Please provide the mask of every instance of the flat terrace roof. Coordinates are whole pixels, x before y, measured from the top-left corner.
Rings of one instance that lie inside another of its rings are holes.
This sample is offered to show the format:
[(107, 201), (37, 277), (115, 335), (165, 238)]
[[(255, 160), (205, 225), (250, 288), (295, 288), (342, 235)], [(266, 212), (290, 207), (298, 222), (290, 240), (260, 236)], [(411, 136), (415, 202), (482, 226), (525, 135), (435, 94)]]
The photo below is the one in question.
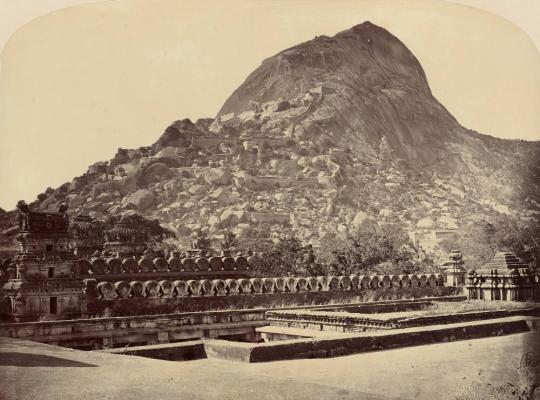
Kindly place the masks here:
[[(487, 314), (501, 312), (515, 313), (518, 316), (520, 312), (531, 311), (540, 311), (540, 304), (534, 303), (501, 303), (498, 309), (493, 308), (479, 309), (477, 310), (473, 309), (462, 311), (458, 310), (454, 312), (447, 310), (429, 309), (421, 309), (417, 310), (388, 312), (384, 311), (370, 313), (352, 312), (345, 311), (319, 310), (320, 307), (312, 307), (318, 310), (303, 309), (289, 310), (271, 310), (267, 312), (270, 317), (283, 317), (281, 318), (294, 317), (302, 318), (319, 317), (334, 318), (340, 320), (346, 318), (352, 322), (356, 320), (359, 322), (364, 321), (398, 322), (419, 317), (435, 317), (449, 315), (457, 316), (471, 314)], [(348, 308), (355, 309), (354, 305), (349, 306), (348, 305), (334, 307), (342, 310)], [(411, 306), (415, 305), (411, 303)]]

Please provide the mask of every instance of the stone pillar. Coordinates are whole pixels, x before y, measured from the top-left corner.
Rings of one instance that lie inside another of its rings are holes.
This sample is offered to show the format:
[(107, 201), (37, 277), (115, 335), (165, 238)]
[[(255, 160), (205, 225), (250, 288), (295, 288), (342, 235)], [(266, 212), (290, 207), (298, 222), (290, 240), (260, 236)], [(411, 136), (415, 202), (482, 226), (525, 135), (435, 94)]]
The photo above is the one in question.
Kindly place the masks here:
[(466, 282), (466, 271), (465, 271), (450, 270), (446, 272), (446, 284), (449, 286), (464, 286)]
[(489, 279), (491, 286), (491, 299), (494, 300), (501, 300), (501, 295), (499, 286), (500, 284), (500, 276), (498, 276), (497, 271), (492, 271), (491, 275)]
[(108, 349), (113, 348), (113, 338), (111, 337), (103, 337), (102, 339), (102, 343), (103, 349)]
[(479, 283), (479, 279), (476, 275), (474, 271), (470, 271), (467, 275), (466, 277), (467, 281), (466, 288), (467, 294), (467, 298), (470, 300), (479, 299), (480, 297), (479, 289), (478, 287)]
[(484, 283), (480, 285), (480, 290), (482, 291), (484, 300), (489, 301), (493, 300), (492, 291), (491, 285), (489, 284)]
[(517, 301), (517, 287), (514, 285), (509, 285), (507, 289), (507, 301)]

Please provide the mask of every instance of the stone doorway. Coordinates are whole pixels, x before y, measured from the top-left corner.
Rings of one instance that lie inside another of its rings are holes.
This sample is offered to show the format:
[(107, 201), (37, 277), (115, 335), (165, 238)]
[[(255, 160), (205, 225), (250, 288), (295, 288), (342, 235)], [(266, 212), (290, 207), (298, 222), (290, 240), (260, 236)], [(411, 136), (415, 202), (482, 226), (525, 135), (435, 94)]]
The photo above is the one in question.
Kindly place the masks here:
[(50, 297), (50, 314), (57, 314), (57, 297)]

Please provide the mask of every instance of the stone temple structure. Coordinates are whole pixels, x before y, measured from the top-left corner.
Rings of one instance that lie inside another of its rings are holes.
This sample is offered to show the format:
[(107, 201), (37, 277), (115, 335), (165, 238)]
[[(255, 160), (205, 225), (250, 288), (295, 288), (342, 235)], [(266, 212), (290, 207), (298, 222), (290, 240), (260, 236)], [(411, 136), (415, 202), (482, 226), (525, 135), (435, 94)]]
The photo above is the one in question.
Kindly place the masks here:
[(466, 291), (469, 299), (496, 300), (519, 301), (540, 301), (540, 284), (538, 274), (534, 274), (523, 261), (519, 259), (516, 255), (510, 252), (498, 252), (490, 263), (486, 264), (482, 269), (468, 271), (467, 278)]
[(31, 212), (25, 202), (19, 202), (18, 220), (20, 232), (16, 238), (21, 248), (8, 268), (8, 281), (2, 286), (1, 293), (3, 297), (3, 306), (13, 321), (18, 322), (36, 319), (40, 316), (49, 315), (63, 315), (67, 317), (79, 317), (85, 314), (86, 302), (83, 283), (79, 278), (73, 263), (74, 255), (69, 249), (69, 237), (68, 233), (69, 221), (65, 207), (61, 207), (59, 212), (51, 213)]
[[(267, 307), (283, 304), (300, 304), (339, 299), (390, 298), (408, 298), (416, 296), (435, 296), (452, 293), (454, 288), (445, 288), (443, 275), (428, 274), (365, 276), (358, 275), (295, 277), (260, 277), (261, 265), (266, 262), (264, 254), (234, 255), (225, 250), (222, 255), (212, 255), (201, 249), (194, 248), (193, 254), (174, 251), (167, 255), (147, 249), (139, 253), (142, 241), (135, 233), (135, 226), (122, 226), (122, 221), (107, 232), (102, 251), (96, 250), (88, 255), (94, 239), (89, 219), (79, 219), (77, 228), (70, 235), (69, 220), (64, 207), (57, 212), (33, 212), (22, 202), (18, 216), (20, 233), (17, 238), (21, 249), (12, 259), (3, 261), (0, 267), (9, 273), (0, 275), (0, 316), (2, 320), (10, 322), (26, 322), (40, 320), (63, 320), (104, 316), (106, 309), (114, 309), (117, 315), (145, 315), (183, 311), (205, 311), (212, 309)], [(76, 255), (69, 243), (75, 243), (84, 254)], [(88, 242), (84, 237), (92, 232)]]
[(131, 256), (141, 254), (146, 248), (146, 233), (138, 227), (133, 226), (123, 218), (115, 224), (113, 228), (105, 232), (105, 242), (103, 247), (105, 251), (125, 256)]
[(70, 249), (73, 250), (74, 254), (78, 256), (90, 255), (97, 249), (103, 250), (104, 239), (101, 224), (88, 215), (77, 215), (70, 223), (68, 231), (70, 238)]
[(78, 216), (70, 223), (67, 213), (67, 207), (63, 206), (56, 212), (34, 212), (22, 200), (17, 206), (19, 210), (17, 217), (20, 232), (17, 236), (20, 248), (14, 257), (3, 260), (0, 265), (0, 319), (14, 322), (23, 322), (44, 319), (70, 319), (88, 316), (88, 302), (97, 295), (104, 300), (119, 300), (129, 298), (170, 298), (175, 293), (194, 295), (205, 295), (223, 294), (226, 280), (231, 280), (234, 287), (252, 276), (254, 268), (260, 263), (258, 256), (227, 255), (208, 257), (204, 253), (196, 256), (173, 251), (167, 259), (164, 255), (146, 249), (147, 232), (122, 219), (106, 232), (100, 223), (86, 216)]
[[(228, 250), (219, 255), (208, 254), (198, 242), (191, 252), (172, 251), (168, 253), (144, 249), (145, 233), (133, 223), (121, 219), (114, 227), (106, 231), (102, 242), (98, 238), (101, 227), (91, 225), (99, 222), (81, 218), (71, 225), (67, 213), (67, 207), (62, 207), (56, 212), (32, 212), (24, 202), (20, 202), (18, 215), (19, 231), (17, 238), (20, 248), (16, 255), (0, 262), (0, 319), (10, 322), (18, 322), (99, 317), (113, 310), (116, 315), (145, 315), (183, 311), (206, 311), (210, 309), (273, 307), (279, 304), (300, 304), (350, 299), (358, 302), (367, 299), (394, 299), (457, 293), (456, 282), (446, 282), (442, 274), (381, 275), (367, 276), (354, 274), (346, 276), (272, 277), (261, 276), (260, 272), (266, 260), (264, 254), (234, 255)], [(538, 275), (533, 275), (518, 258), (509, 253), (499, 253), (487, 268), (469, 273), (466, 288), (471, 299), (491, 299), (522, 300), (539, 299)], [(451, 255), (451, 269), (461, 272), (461, 254)], [(89, 251), (103, 242), (102, 250)]]
[(449, 260), (442, 265), (444, 270), (445, 280), (445, 284), (449, 286), (465, 286), (465, 278), (467, 271), (464, 265), (462, 254), (457, 250), (452, 250), (449, 255)]

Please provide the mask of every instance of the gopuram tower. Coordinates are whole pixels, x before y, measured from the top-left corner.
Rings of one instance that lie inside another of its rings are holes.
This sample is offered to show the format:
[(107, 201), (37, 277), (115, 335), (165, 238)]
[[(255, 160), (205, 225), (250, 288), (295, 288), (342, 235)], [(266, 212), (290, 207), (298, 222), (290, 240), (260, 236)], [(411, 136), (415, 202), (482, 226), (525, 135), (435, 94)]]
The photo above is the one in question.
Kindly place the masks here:
[(77, 271), (73, 253), (69, 251), (69, 238), (68, 231), (69, 223), (66, 206), (61, 206), (58, 212), (37, 212), (31, 211), (26, 203), (20, 200), (17, 205), (18, 211), (17, 220), (20, 232), (16, 238), (19, 243), (20, 251), (15, 255), (13, 265), (8, 271), (8, 280), (0, 290), (0, 295), (4, 301), (4, 313), (3, 318), (15, 322), (20, 322), (43, 319), (66, 319), (83, 316), (86, 311), (86, 296), (84, 292), (84, 284)]

